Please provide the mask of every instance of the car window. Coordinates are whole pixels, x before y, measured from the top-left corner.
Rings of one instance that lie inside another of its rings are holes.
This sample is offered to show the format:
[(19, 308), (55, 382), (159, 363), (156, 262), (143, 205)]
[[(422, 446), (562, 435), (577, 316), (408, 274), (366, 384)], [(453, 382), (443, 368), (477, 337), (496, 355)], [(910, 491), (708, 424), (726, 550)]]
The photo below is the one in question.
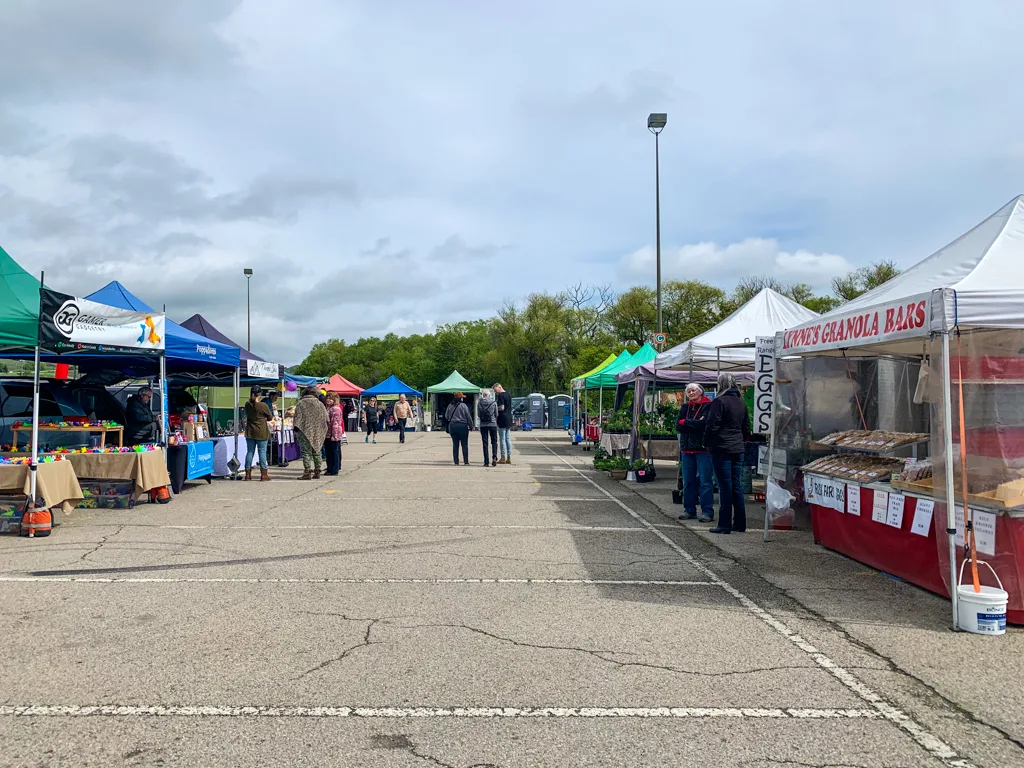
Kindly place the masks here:
[[(0, 417), (31, 418), (33, 393), (31, 385), (19, 383), (4, 383), (2, 391), (2, 399), (0, 399)], [(55, 418), (63, 415), (62, 410), (47, 388), (42, 388), (40, 394), (40, 414), (42, 418)]]

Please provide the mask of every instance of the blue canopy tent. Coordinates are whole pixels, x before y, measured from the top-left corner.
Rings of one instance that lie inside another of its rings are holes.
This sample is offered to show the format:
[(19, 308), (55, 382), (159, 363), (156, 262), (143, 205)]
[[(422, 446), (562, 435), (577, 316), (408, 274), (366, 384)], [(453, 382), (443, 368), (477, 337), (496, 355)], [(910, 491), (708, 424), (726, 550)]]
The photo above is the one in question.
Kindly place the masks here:
[(397, 395), (404, 394), (408, 396), (413, 396), (422, 397), (422, 392), (413, 389), (393, 375), (373, 387), (363, 390), (361, 397), (367, 397), (383, 395)]

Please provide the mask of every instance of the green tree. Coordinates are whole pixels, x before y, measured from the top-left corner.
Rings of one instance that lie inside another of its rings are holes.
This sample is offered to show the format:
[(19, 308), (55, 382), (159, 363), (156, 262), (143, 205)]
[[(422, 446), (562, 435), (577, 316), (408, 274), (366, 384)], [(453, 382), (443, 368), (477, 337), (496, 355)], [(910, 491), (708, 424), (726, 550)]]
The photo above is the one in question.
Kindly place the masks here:
[(521, 309), (511, 302), (501, 308), (490, 324), (492, 342), (495, 353), (489, 360), (503, 378), (511, 383), (512, 387), (543, 391), (545, 385), (553, 389), (560, 383), (557, 371), (565, 365), (563, 360), (565, 328), (562, 303), (556, 298), (546, 294), (532, 294)]
[(721, 289), (697, 280), (671, 281), (663, 284), (663, 327), (670, 345), (684, 342), (702, 333), (717, 324), (724, 316), (724, 311), (729, 306), (727, 294)]
[(893, 260), (884, 260), (854, 271), (842, 277), (833, 278), (832, 285), (834, 294), (843, 301), (849, 301), (885, 283), (901, 273)]
[(647, 286), (636, 286), (621, 294), (608, 311), (608, 320), (610, 328), (618, 340), (624, 343), (632, 343), (639, 346), (648, 341), (656, 329), (657, 314), (656, 309), (656, 292)]

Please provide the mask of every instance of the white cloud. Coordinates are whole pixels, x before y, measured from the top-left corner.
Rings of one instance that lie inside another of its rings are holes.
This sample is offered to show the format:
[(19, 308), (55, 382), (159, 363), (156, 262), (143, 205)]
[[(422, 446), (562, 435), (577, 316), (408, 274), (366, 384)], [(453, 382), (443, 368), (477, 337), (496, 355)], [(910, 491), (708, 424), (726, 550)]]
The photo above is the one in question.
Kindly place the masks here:
[[(828, 253), (814, 253), (806, 250), (784, 251), (776, 240), (768, 238), (748, 238), (722, 247), (711, 241), (675, 247), (662, 248), (662, 280), (699, 279), (730, 290), (742, 278), (754, 275), (763, 275), (775, 278), (784, 284), (805, 283), (820, 291), (828, 292), (832, 278), (847, 273), (855, 268), (847, 259), (840, 255)], [(656, 249), (652, 246), (646, 246), (623, 257), (621, 264), (623, 277), (632, 281), (653, 283), (656, 273)]]

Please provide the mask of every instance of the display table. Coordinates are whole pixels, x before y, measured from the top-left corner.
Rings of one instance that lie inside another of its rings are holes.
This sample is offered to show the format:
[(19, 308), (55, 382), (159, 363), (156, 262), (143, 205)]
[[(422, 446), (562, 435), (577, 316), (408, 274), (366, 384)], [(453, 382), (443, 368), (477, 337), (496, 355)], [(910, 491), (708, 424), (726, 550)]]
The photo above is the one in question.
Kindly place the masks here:
[(180, 493), (181, 489), (186, 481), (205, 479), (208, 483), (212, 482), (212, 477), (214, 469), (214, 440), (205, 440), (188, 443), (181, 443), (167, 447), (167, 466), (172, 489), (175, 494)]
[[(951, 595), (947, 582), (949, 570), (945, 503), (936, 502), (926, 537), (912, 532), (917, 504), (925, 499), (893, 489), (888, 493), (904, 497), (903, 519), (899, 528), (872, 519), (875, 494), (885, 492), (881, 488), (861, 486), (859, 490), (860, 516), (811, 502), (812, 531), (816, 542), (872, 567), (947, 598)], [(989, 509), (976, 510), (994, 515), (994, 555), (979, 551), (979, 558), (993, 567), (1008, 594), (1007, 621), (1013, 624), (1024, 624), (1024, 567), (1024, 557), (1018, 558), (1018, 552), (1024, 555), (1024, 519)], [(982, 583), (995, 585), (987, 569), (982, 568)], [(962, 544), (957, 547), (958, 562), (962, 562), (964, 552)], [(850, 510), (850, 501), (846, 500), (846, 509)], [(855, 486), (847, 485), (848, 492)]]
[(599, 446), (608, 453), (613, 453), (616, 451), (628, 451), (630, 447), (631, 435), (628, 433), (621, 434), (605, 432), (600, 436)]
[[(653, 439), (650, 441), (651, 451), (651, 459), (658, 460), (679, 461), (679, 441), (675, 438), (669, 439)], [(638, 454), (641, 459), (645, 459), (649, 458), (647, 454), (648, 441), (641, 438), (638, 445)]]
[(212, 476), (217, 477), (229, 477), (233, 474), (230, 470), (228, 464), (234, 458), (236, 449), (240, 468), (244, 468), (247, 445), (244, 433), (233, 437), (231, 435), (214, 437), (212, 440), (214, 448), (213, 469)]
[[(123, 426), (91, 426), (87, 425), (67, 427), (54, 426), (41, 424), (38, 428), (38, 432), (63, 432), (67, 433), (84, 432), (92, 434), (97, 433), (101, 435), (100, 447), (104, 447), (107, 433), (117, 433), (118, 447), (123, 447)], [(29, 441), (31, 441), (32, 426), (12, 426), (12, 444), (16, 451), (19, 439), (19, 432), (29, 432)]]
[(142, 452), (99, 454), (67, 454), (66, 459), (73, 467), (77, 477), (101, 480), (130, 479), (134, 481), (136, 497), (154, 489), (164, 487), (171, 484), (164, 451), (158, 448), (155, 450)]
[(279, 432), (274, 432), (274, 438), (268, 448), (268, 461), (272, 464), (279, 465), (289, 461), (297, 461), (300, 457), (300, 451), (295, 434), (294, 428), (290, 426), (284, 426), (284, 441), (283, 446), (279, 441), (281, 436)]
[[(39, 464), (37, 468), (37, 497), (42, 499), (47, 508), (61, 507), (65, 513), (69, 513), (84, 498), (73, 465), (68, 461), (57, 461), (48, 463)], [(28, 495), (30, 491), (30, 471), (28, 465), (5, 465), (0, 465), (0, 492), (11, 492)]]

